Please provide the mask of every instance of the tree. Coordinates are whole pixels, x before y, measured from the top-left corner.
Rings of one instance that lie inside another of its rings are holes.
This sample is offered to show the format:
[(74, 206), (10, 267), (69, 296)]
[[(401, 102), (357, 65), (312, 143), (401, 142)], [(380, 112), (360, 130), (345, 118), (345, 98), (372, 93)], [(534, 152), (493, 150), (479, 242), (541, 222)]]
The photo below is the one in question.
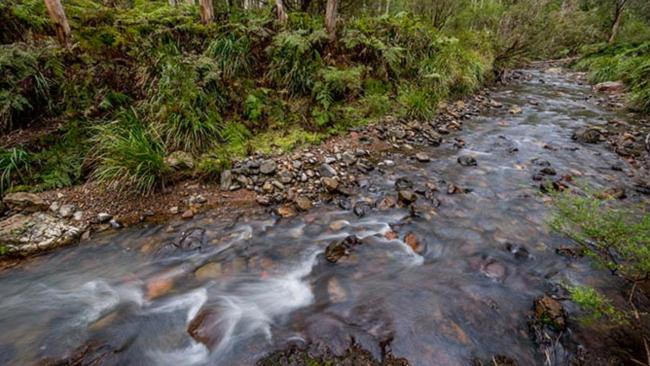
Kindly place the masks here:
[(45, 2), (49, 16), (53, 23), (56, 33), (57, 38), (60, 44), (64, 47), (69, 48), (71, 44), (71, 29), (68, 22), (65, 12), (60, 0), (45, 0)]
[(336, 22), (338, 14), (337, 15), (338, 7), (338, 0), (327, 0), (325, 20), (326, 29), (329, 35), (330, 40), (332, 41), (336, 40)]
[(610, 44), (614, 42), (618, 34), (623, 13), (625, 7), (629, 0), (615, 0), (614, 15), (609, 41)]
[(287, 22), (288, 18), (284, 5), (283, 0), (276, 0), (277, 16), (278, 19), (281, 24), (285, 24)]
[(205, 24), (208, 24), (212, 22), (214, 17), (214, 9), (213, 5), (212, 0), (200, 0), (200, 10), (201, 22)]

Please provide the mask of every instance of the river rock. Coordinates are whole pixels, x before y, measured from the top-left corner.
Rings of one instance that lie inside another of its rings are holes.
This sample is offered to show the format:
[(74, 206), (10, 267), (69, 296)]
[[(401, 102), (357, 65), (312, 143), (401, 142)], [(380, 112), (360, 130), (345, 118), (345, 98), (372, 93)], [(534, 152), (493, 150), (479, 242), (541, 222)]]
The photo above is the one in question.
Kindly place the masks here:
[(152, 300), (162, 296), (169, 292), (173, 287), (173, 278), (169, 276), (159, 276), (155, 277), (148, 282), (146, 286), (146, 296), (148, 300)]
[(219, 278), (222, 274), (222, 268), (221, 263), (216, 262), (212, 262), (204, 265), (197, 269), (194, 273), (196, 279), (200, 281), (206, 281), (212, 279)]
[(397, 203), (396, 199), (392, 196), (386, 196), (379, 200), (376, 205), (379, 210), (387, 210), (395, 207)]
[(98, 223), (105, 223), (109, 221), (113, 218), (113, 216), (107, 213), (103, 212), (97, 215), (97, 219)]
[(296, 213), (292, 207), (288, 206), (281, 206), (276, 209), (276, 214), (284, 218), (288, 218), (292, 217), (296, 215)]
[(233, 183), (233, 175), (231, 171), (229, 170), (225, 170), (221, 173), (220, 180), (220, 189), (226, 191), (224, 190), (229, 190)]
[(294, 202), (295, 202), (296, 206), (302, 211), (306, 211), (312, 208), (313, 206), (312, 202), (307, 197), (301, 196), (302, 197), (297, 197)]
[(610, 94), (622, 94), (625, 90), (625, 86), (622, 82), (618, 81), (608, 81), (600, 83), (593, 86), (593, 90), (597, 92), (605, 93)]
[(259, 169), (260, 169), (260, 173), (268, 175), (272, 174), (276, 171), (277, 167), (277, 165), (275, 161), (269, 159), (262, 162)]
[(430, 162), (431, 160), (429, 156), (427, 154), (423, 153), (417, 153), (415, 156), (416, 160), (417, 160), (420, 162)]
[(26, 213), (44, 211), (48, 209), (47, 203), (39, 196), (35, 194), (26, 192), (18, 192), (14, 193), (11, 193), (4, 196), (3, 201), (12, 211), (18, 212), (22, 211)]
[(546, 323), (560, 330), (564, 329), (566, 325), (566, 318), (563, 306), (560, 302), (547, 295), (545, 295), (535, 301), (534, 307), (536, 319), (541, 322)]
[(79, 238), (85, 227), (72, 225), (63, 220), (46, 213), (39, 212), (31, 215), (22, 214), (18, 214), (11, 216), (0, 222), (0, 247), (4, 247), (8, 254), (25, 255), (33, 254), (39, 252), (70, 244)]
[(325, 163), (320, 166), (319, 171), (320, 175), (323, 177), (333, 177), (338, 175), (337, 171), (330, 165), (326, 163)]
[(191, 321), (188, 327), (187, 331), (195, 341), (203, 344), (210, 349), (217, 347), (222, 338), (222, 332), (220, 328), (221, 320), (218, 312), (214, 309), (201, 309), (198, 313)]
[(371, 211), (372, 207), (371, 206), (368, 202), (362, 200), (355, 203), (353, 208), (353, 212), (359, 217), (364, 217), (367, 213)]
[(347, 236), (344, 240), (340, 241), (336, 240), (329, 244), (325, 251), (325, 257), (328, 262), (332, 263), (336, 263), (342, 258), (349, 255), (350, 251), (353, 247), (361, 244), (361, 241), (355, 236)]
[(406, 234), (404, 238), (404, 242), (416, 253), (421, 254), (426, 250), (426, 247), (416, 234), (412, 232), (410, 232)]
[(263, 195), (259, 195), (256, 197), (256, 201), (259, 205), (264, 206), (269, 206), (271, 203), (271, 199), (269, 196)]
[(395, 183), (395, 187), (397, 191), (412, 189), (414, 185), (411, 181), (406, 178), (402, 177), (403, 178), (398, 178)]
[(477, 166), (477, 162), (475, 158), (471, 156), (465, 155), (463, 155), (458, 157), (457, 161), (460, 165), (468, 167), (471, 166)]
[(64, 205), (63, 205), (59, 208), (58, 213), (59, 217), (64, 218), (68, 218), (72, 217), (75, 210), (75, 206), (71, 204), (66, 204)]
[(322, 184), (326, 191), (331, 193), (336, 192), (339, 186), (339, 182), (336, 179), (328, 177), (326, 177), (321, 180)]
[(410, 190), (402, 190), (398, 191), (398, 201), (406, 205), (410, 204), (416, 201), (417, 199), (417, 195), (413, 192)]
[(194, 217), (194, 211), (191, 209), (187, 209), (186, 212), (185, 210), (181, 216), (182, 219), (190, 219)]
[(165, 158), (165, 163), (171, 168), (176, 170), (180, 170), (193, 169), (194, 165), (194, 160), (191, 154), (184, 151), (175, 151)]
[(590, 143), (595, 144), (605, 139), (600, 129), (592, 127), (581, 127), (572, 135), (572, 139), (584, 143)]

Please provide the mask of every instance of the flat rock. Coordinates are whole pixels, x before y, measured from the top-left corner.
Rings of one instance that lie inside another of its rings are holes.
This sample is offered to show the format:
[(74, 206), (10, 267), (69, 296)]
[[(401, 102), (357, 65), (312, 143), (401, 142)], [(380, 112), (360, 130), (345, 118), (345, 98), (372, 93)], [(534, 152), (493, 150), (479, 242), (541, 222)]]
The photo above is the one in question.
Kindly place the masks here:
[(11, 193), (4, 196), (3, 201), (7, 206), (10, 210), (16, 211), (33, 212), (44, 211), (48, 209), (47, 203), (39, 196), (35, 194), (26, 192), (18, 192), (14, 193)]
[(330, 165), (326, 163), (325, 163), (320, 166), (319, 171), (320, 175), (323, 177), (333, 177), (338, 175), (337, 171)]
[(82, 226), (75, 226), (70, 224), (65, 220), (58, 218), (46, 213), (39, 212), (31, 215), (21, 214), (14, 215), (0, 222), (0, 246), (4, 247), (8, 254), (25, 255), (33, 254), (39, 252), (70, 244), (79, 238), (84, 229)]

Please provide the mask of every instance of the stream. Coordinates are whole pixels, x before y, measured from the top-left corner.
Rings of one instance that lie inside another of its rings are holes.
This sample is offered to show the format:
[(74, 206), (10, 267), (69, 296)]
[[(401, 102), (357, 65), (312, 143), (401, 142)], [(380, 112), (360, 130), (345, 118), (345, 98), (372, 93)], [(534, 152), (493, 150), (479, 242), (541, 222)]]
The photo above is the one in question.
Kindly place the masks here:
[[(421, 148), (433, 159), (422, 163), (398, 151), (389, 153), (396, 165), (379, 167), (366, 175), (366, 184), (352, 201), (395, 195), (395, 183), (406, 177), (415, 187), (437, 186), (440, 192), (415, 216), (406, 208), (371, 209), (363, 216), (327, 203), (290, 219), (281, 219), (263, 211), (235, 210), (226, 217), (207, 213), (186, 221), (136, 227), (102, 234), (92, 239), (36, 258), (0, 274), (0, 365), (50, 364), (43, 360), (59, 360), (83, 349), (86, 354), (78, 364), (137, 365), (252, 365), (269, 353), (293, 345), (311, 344), (313, 348), (341, 355), (353, 339), (380, 361), (388, 343), (392, 354), (414, 365), (471, 365), (473, 359), (489, 360), (495, 355), (505, 355), (521, 365), (566, 365), (573, 350), (558, 345), (551, 357), (541, 353), (528, 334), (534, 299), (565, 284), (596, 286), (615, 295), (618, 284), (608, 272), (593, 268), (587, 259), (572, 260), (556, 253), (557, 248), (574, 246), (569, 240), (551, 232), (547, 224), (551, 207), (533, 176), (547, 160), (560, 177), (566, 175), (597, 188), (631, 187), (630, 167), (602, 144), (581, 144), (570, 139), (576, 128), (589, 124), (606, 124), (609, 119), (626, 119), (625, 115), (603, 109), (594, 102), (589, 86), (577, 82), (573, 76), (526, 70), (528, 77), (496, 89), (490, 96), (505, 107), (486, 110), (464, 123), (463, 131), (454, 133), (466, 142), (461, 149), (448, 145)], [(609, 343), (607, 332), (595, 332), (576, 323), (569, 327), (574, 342), (588, 349)], [(355, 234), (362, 242), (337, 263), (328, 263), (323, 254), (328, 244)], [(462, 166), (457, 162), (459, 156), (474, 156), (477, 166)], [(409, 232), (418, 240), (418, 251), (404, 242)], [(448, 195), (449, 183), (468, 192)], [(563, 302), (570, 318), (579, 310), (567, 302)], [(646, 199), (628, 189), (628, 201)], [(521, 107), (521, 113), (510, 114), (509, 107)], [(622, 172), (611, 168), (623, 164)]]

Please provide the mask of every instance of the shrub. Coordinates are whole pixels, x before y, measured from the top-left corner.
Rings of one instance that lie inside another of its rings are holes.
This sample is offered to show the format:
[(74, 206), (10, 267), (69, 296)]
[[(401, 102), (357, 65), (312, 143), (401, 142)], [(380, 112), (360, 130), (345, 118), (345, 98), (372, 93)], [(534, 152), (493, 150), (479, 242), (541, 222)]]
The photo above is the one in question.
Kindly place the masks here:
[(270, 59), (270, 63), (268, 67), (267, 77), (280, 87), (285, 88), (292, 94), (310, 94), (316, 73), (322, 62), (317, 45), (327, 37), (319, 32), (309, 34), (303, 31), (285, 31), (276, 35), (267, 50)]
[(439, 99), (435, 94), (428, 90), (414, 85), (408, 85), (402, 87), (399, 92), (398, 101), (402, 108), (402, 115), (408, 118), (415, 119), (424, 120), (424, 121), (432, 119), (435, 115), (437, 104)]
[(164, 160), (165, 150), (160, 141), (139, 119), (134, 110), (122, 114), (121, 119), (97, 128), (97, 135), (95, 139), (97, 146), (96, 156), (97, 166), (92, 176), (99, 182), (119, 191), (131, 189), (143, 193), (149, 193), (164, 183), (165, 175), (170, 171)]
[(250, 72), (253, 61), (251, 50), (251, 40), (245, 35), (240, 35), (236, 33), (228, 33), (212, 41), (205, 50), (205, 55), (215, 59), (225, 78), (229, 79)]
[(32, 159), (30, 154), (23, 149), (14, 147), (10, 149), (0, 149), (0, 196), (13, 185), (14, 179), (23, 182), (31, 173), (31, 165)]

